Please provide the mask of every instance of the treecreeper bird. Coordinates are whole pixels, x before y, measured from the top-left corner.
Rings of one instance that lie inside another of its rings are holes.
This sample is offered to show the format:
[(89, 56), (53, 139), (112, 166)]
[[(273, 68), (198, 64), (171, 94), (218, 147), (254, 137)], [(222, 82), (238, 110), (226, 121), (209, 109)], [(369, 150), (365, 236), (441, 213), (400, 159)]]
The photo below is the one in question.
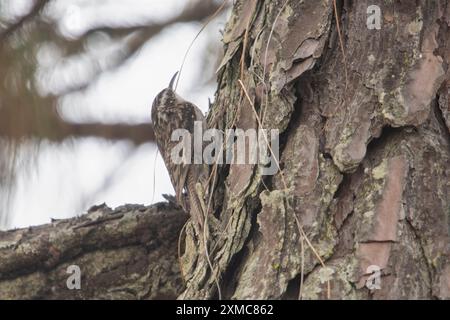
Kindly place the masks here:
[[(190, 213), (194, 226), (198, 235), (202, 231), (206, 212), (204, 190), (207, 179), (204, 164), (194, 164), (193, 158), (194, 154), (194, 125), (195, 121), (201, 121), (204, 130), (205, 122), (205, 118), (201, 110), (196, 106), (177, 95), (173, 87), (178, 72), (172, 78), (168, 87), (160, 92), (153, 101), (151, 115), (154, 133), (158, 148), (162, 156), (169, 174), (173, 186), (175, 190), (177, 203), (182, 207), (185, 212)], [(172, 149), (180, 142), (171, 140), (172, 132), (177, 129), (185, 129), (191, 134), (191, 150), (192, 160), (188, 163), (175, 163), (171, 156)]]

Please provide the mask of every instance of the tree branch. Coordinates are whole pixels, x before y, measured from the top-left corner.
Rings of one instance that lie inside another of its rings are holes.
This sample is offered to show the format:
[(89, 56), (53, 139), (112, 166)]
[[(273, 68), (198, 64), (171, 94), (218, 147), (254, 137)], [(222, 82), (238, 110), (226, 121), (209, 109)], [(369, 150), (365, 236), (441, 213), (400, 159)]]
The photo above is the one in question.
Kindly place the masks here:
[[(128, 205), (112, 210), (104, 205), (91, 208), (86, 215), (70, 219), (54, 221), (50, 224), (34, 227), (0, 232), (0, 299), (137, 299), (176, 298), (183, 288), (178, 266), (177, 249), (178, 235), (187, 218), (185, 214), (167, 203), (161, 203), (148, 207), (137, 205)], [(71, 265), (79, 266), (81, 273), (81, 290), (69, 290), (66, 284), (69, 276), (66, 269)]]
[(94, 137), (112, 140), (119, 140), (126, 139), (138, 145), (140, 144), (154, 141), (154, 135), (151, 123), (135, 124), (125, 124), (121, 123), (115, 124), (91, 123), (84, 123), (80, 124), (67, 122), (54, 114), (53, 109), (42, 107), (37, 120), (33, 109), (24, 107), (20, 104), (12, 104), (15, 108), (6, 108), (1, 110), (0, 125), (0, 137), (5, 137), (11, 140), (20, 140), (24, 138), (32, 138), (45, 139), (56, 142), (60, 142), (68, 138), (75, 137)]
[(5, 31), (0, 34), (0, 48), (2, 43), (4, 43), (7, 39), (8, 38), (18, 30), (26, 23), (31, 20), (40, 13), (42, 9), (46, 6), (49, 1), (50, 0), (38, 0), (30, 11), (8, 27)]
[(123, 38), (124, 42), (123, 50), (116, 59), (114, 63), (103, 70), (84, 83), (80, 85), (68, 88), (63, 94), (84, 90), (100, 76), (106, 71), (113, 70), (120, 66), (137, 52), (138, 52), (143, 45), (153, 37), (157, 35), (164, 29), (176, 23), (182, 23), (200, 21), (211, 15), (218, 10), (219, 5), (212, 1), (199, 1), (195, 5), (189, 6), (178, 15), (162, 23), (154, 23), (144, 26), (132, 26), (118, 27), (104, 26), (91, 29), (78, 39), (70, 43), (70, 47), (83, 47), (83, 43), (89, 34), (99, 31), (106, 33), (114, 38)]

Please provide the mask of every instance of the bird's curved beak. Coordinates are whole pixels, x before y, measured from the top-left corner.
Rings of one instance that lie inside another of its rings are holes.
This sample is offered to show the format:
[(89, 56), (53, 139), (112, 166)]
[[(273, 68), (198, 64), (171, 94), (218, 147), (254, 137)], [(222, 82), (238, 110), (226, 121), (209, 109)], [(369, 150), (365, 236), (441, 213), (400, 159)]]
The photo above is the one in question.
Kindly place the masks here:
[(179, 72), (177, 71), (173, 76), (171, 80), (170, 81), (168, 88), (171, 88), (169, 89), (173, 90), (173, 86), (176, 78)]

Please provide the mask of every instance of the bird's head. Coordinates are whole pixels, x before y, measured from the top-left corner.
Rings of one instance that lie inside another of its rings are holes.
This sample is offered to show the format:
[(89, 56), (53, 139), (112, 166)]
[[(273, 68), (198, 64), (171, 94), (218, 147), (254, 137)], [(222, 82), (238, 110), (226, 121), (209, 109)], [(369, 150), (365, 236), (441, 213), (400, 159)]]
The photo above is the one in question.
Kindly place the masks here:
[(174, 88), (173, 88), (175, 80), (178, 74), (178, 70), (172, 78), (170, 82), (168, 87), (164, 89), (159, 93), (158, 93), (153, 102), (152, 109), (161, 106), (163, 107), (169, 105), (175, 105), (180, 98), (179, 97), (175, 92)]

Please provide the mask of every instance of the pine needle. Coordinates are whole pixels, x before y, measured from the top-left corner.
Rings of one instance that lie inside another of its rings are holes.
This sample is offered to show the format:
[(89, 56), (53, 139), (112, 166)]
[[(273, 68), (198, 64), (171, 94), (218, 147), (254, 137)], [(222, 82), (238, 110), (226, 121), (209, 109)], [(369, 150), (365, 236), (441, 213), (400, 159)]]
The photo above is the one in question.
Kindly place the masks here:
[(203, 31), (208, 25), (224, 8), (228, 0), (224, 0), (220, 7), (209, 17), (208, 18), (203, 25), (189, 45), (184, 56), (181, 64), (176, 82), (174, 91), (176, 91), (180, 77), (181, 77), (182, 70), (183, 68), (188, 55), (193, 45), (197, 39)]
[(343, 41), (343, 37), (340, 26), (340, 18), (338, 13), (336, 0), (333, 0), (334, 13), (335, 15), (336, 23), (338, 34), (340, 45), (341, 51), (342, 51), (344, 67), (345, 81), (345, 91), (347, 90), (348, 84), (348, 78), (347, 63), (345, 50)]
[[(314, 254), (317, 258), (321, 265), (325, 268), (326, 266), (323, 260), (318, 253), (308, 238), (296, 214), (294, 212), (294, 217), (301, 237), (303, 237)], [(263, 136), (271, 154), (274, 159), (281, 176), (282, 180), (285, 190), (287, 190), (287, 185), (285, 180), (284, 175), (280, 167), (278, 160), (275, 156), (273, 151), (269, 143), (266, 135), (263, 130)], [(244, 92), (246, 97), (252, 108), (258, 123), (262, 129), (262, 124), (254, 105), (242, 81), (239, 79), (238, 81), (242, 88)], [(327, 296), (330, 300), (331, 292), (330, 285), (330, 281), (327, 279)]]

